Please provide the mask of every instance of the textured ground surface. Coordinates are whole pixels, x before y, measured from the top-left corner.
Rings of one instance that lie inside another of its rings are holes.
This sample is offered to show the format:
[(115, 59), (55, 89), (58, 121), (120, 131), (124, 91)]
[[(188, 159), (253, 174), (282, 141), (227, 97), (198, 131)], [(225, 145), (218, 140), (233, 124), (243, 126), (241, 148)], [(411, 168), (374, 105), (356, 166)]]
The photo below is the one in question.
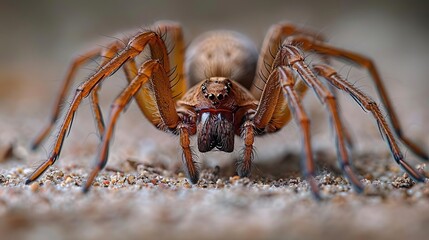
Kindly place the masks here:
[[(315, 135), (315, 154), (320, 172), (318, 178), (324, 201), (316, 202), (309, 192), (307, 183), (299, 177), (299, 142), (293, 127), (276, 135), (258, 141), (258, 162), (252, 178), (241, 179), (233, 176), (233, 164), (229, 155), (213, 153), (200, 156), (200, 161), (206, 162), (199, 185), (190, 185), (180, 171), (177, 138), (161, 133), (144, 123), (139, 128), (140, 115), (134, 107), (123, 118), (117, 131), (106, 171), (102, 172), (88, 195), (83, 195), (80, 188), (93, 161), (97, 140), (92, 123), (83, 121), (92, 116), (86, 111), (88, 106), (84, 104), (82, 112), (77, 118), (72, 132), (67, 140), (60, 160), (40, 180), (29, 186), (23, 184), (25, 178), (46, 156), (45, 149), (35, 153), (28, 151), (28, 143), (44, 119), (36, 118), (22, 112), (13, 117), (1, 111), (0, 178), (0, 233), (8, 238), (55, 239), (106, 239), (150, 237), (160, 239), (176, 238), (180, 239), (197, 238), (218, 239), (222, 237), (247, 239), (287, 237), (291, 239), (330, 239), (339, 237), (349, 239), (424, 239), (429, 234), (427, 227), (429, 220), (429, 187), (427, 183), (414, 184), (398, 167), (391, 158), (384, 143), (376, 138), (361, 151), (354, 156), (357, 172), (365, 177), (365, 193), (358, 195), (353, 191), (335, 167), (335, 156), (331, 144), (321, 144), (329, 141), (329, 134)], [(426, 165), (414, 165), (427, 171)], [(374, 127), (374, 137), (378, 133)]]
[[(199, 161), (204, 163), (201, 181), (196, 185), (189, 185), (180, 170), (178, 138), (159, 132), (146, 122), (133, 104), (120, 119), (111, 149), (107, 168), (97, 178), (89, 194), (83, 195), (80, 187), (93, 163), (98, 141), (88, 102), (82, 104), (58, 162), (39, 180), (28, 187), (23, 184), (26, 176), (47, 157), (53, 138), (47, 140), (37, 152), (29, 152), (30, 141), (46, 122), (54, 97), (71, 57), (95, 38), (163, 18), (182, 20), (190, 37), (204, 30), (227, 26), (244, 32), (260, 42), (267, 26), (284, 18), (315, 27), (327, 34), (331, 43), (371, 56), (378, 65), (399, 114), (405, 133), (427, 149), (429, 145), (429, 114), (427, 61), (429, 62), (427, 21), (423, 21), (427, 8), (406, 4), (341, 5), (336, 2), (312, 4), (278, 1), (272, 4), (245, 5), (230, 3), (222, 5), (194, 3), (186, 6), (171, 3), (166, 6), (148, 4), (108, 4), (103, 1), (101, 5), (85, 3), (74, 5), (37, 4), (33, 7), (11, 4), (2, 4), (1, 22), (0, 95), (0, 231), (1, 239), (208, 239), (390, 239), (427, 239), (429, 235), (429, 183), (414, 184), (395, 164), (373, 121), (352, 100), (340, 96), (341, 106), (355, 143), (353, 154), (354, 164), (366, 187), (364, 194), (355, 194), (336, 167), (335, 150), (326, 114), (314, 97), (309, 97), (304, 104), (311, 117), (315, 158), (318, 164), (318, 180), (324, 201), (316, 202), (309, 192), (307, 183), (300, 178), (299, 161), (301, 147), (296, 127), (293, 123), (280, 133), (258, 139), (256, 167), (251, 178), (240, 179), (234, 176), (233, 160), (242, 145), (237, 139), (237, 151), (233, 154), (212, 153), (199, 156)], [(340, 64), (336, 67), (361, 89), (375, 96), (367, 73), (353, 70), (349, 64)], [(104, 112), (108, 111), (110, 102), (124, 86), (124, 76), (117, 75), (104, 84), (101, 99)], [(429, 168), (403, 147), (407, 161), (427, 173)], [(96, 68), (95, 63), (81, 71), (77, 78), (82, 80)]]

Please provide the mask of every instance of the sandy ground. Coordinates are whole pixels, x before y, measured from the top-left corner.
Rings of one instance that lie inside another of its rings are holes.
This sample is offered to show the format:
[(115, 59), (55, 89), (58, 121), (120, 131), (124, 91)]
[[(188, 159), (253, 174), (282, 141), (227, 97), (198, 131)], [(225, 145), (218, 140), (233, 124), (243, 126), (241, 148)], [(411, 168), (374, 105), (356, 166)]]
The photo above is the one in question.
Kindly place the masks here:
[[(234, 29), (241, 29), (259, 44), (268, 25), (285, 18), (302, 24), (319, 27), (333, 44), (371, 56), (379, 68), (400, 117), (404, 132), (427, 150), (429, 145), (429, 111), (427, 71), (429, 34), (423, 20), (422, 8), (409, 5), (362, 5), (322, 4), (291, 3), (284, 7), (279, 0), (269, 6), (261, 4), (252, 12), (250, 7), (237, 4), (245, 14), (224, 10), (224, 17), (220, 18), (218, 6), (193, 3), (194, 9), (180, 4), (159, 7), (143, 4), (146, 14), (136, 18), (136, 5), (130, 4), (125, 15), (119, 6), (106, 4), (114, 10), (99, 11), (97, 4), (84, 4), (79, 7), (43, 4), (31, 8), (9, 4), (2, 5), (1, 24), (13, 23), (16, 32), (5, 34), (1, 27), (0, 90), (0, 239), (283, 239), (426, 239), (429, 235), (429, 183), (414, 183), (396, 165), (369, 114), (365, 114), (351, 99), (340, 95), (341, 109), (354, 141), (353, 164), (366, 187), (362, 194), (355, 193), (336, 166), (336, 158), (332, 135), (324, 109), (311, 93), (304, 104), (311, 118), (314, 152), (318, 170), (317, 180), (324, 200), (318, 202), (312, 197), (306, 181), (301, 178), (299, 163), (301, 147), (296, 125), (290, 124), (282, 132), (256, 139), (257, 156), (252, 177), (240, 179), (234, 175), (234, 162), (242, 143), (239, 139), (234, 154), (211, 153), (198, 155), (203, 169), (200, 182), (196, 185), (189, 184), (181, 171), (178, 138), (158, 131), (145, 120), (133, 103), (120, 119), (110, 151), (109, 161), (105, 170), (101, 172), (87, 196), (81, 193), (81, 186), (93, 164), (98, 139), (88, 102), (82, 104), (58, 161), (35, 184), (24, 186), (25, 177), (47, 157), (53, 138), (48, 139), (37, 152), (29, 151), (30, 142), (46, 122), (57, 90), (71, 58), (97, 36), (111, 34), (127, 26), (138, 26), (137, 22), (149, 23), (161, 18), (182, 20), (190, 37), (208, 28), (230, 26)], [(361, 89), (375, 96), (367, 73), (352, 69), (352, 65), (342, 63), (336, 67)], [(103, 85), (101, 99), (103, 111), (107, 112), (111, 101), (125, 85), (123, 75), (117, 75)], [(428, 174), (429, 168), (402, 145), (407, 161)], [(95, 65), (86, 68), (76, 76), (82, 81), (95, 69)], [(57, 15), (59, 8), (68, 8), (70, 12)], [(248, 15), (255, 22), (249, 25)]]
[[(330, 149), (317, 149), (315, 155), (318, 162), (319, 173), (317, 178), (324, 201), (317, 202), (311, 195), (306, 182), (301, 179), (299, 171), (299, 152), (293, 150), (275, 160), (264, 162), (259, 159), (253, 177), (241, 179), (233, 175), (232, 162), (205, 166), (200, 181), (197, 185), (190, 185), (177, 166), (177, 151), (170, 151), (177, 139), (166, 136), (163, 141), (171, 142), (162, 147), (157, 147), (141, 152), (135, 151), (133, 141), (140, 141), (124, 131), (118, 131), (107, 168), (97, 178), (88, 195), (82, 194), (80, 185), (85, 181), (96, 146), (83, 138), (90, 138), (87, 133), (75, 134), (68, 139), (61, 159), (39, 180), (28, 186), (23, 184), (25, 178), (45, 156), (43, 151), (36, 153), (29, 152), (25, 146), (33, 129), (33, 125), (38, 119), (15, 120), (2, 117), (2, 136), (8, 136), (15, 141), (2, 140), (1, 148), (0, 193), (0, 230), (3, 239), (167, 239), (281, 239), (338, 239), (425, 239), (429, 233), (426, 226), (429, 222), (429, 187), (427, 183), (414, 184), (407, 176), (402, 173), (386, 151), (382, 150), (378, 153), (359, 153), (354, 155), (357, 172), (365, 177), (362, 181), (366, 187), (363, 194), (356, 194), (335, 166), (335, 157)], [(425, 165), (419, 165), (420, 169), (428, 171)], [(201, 156), (201, 161), (212, 161)], [(123, 119), (127, 123), (133, 120)], [(150, 129), (146, 133), (153, 134)]]

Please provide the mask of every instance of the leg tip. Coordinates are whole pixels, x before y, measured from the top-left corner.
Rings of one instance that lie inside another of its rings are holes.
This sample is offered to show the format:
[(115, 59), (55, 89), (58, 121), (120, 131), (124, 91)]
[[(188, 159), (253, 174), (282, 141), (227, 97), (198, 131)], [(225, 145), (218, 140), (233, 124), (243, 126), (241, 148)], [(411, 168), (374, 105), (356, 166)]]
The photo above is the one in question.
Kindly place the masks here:
[(364, 191), (365, 187), (364, 185), (360, 183), (361, 184), (352, 184), (353, 190), (359, 194), (362, 194)]
[(323, 200), (321, 196), (319, 191), (312, 191), (313, 198), (317, 201), (320, 202)]
[(188, 176), (188, 180), (192, 183), (190, 184), (197, 184), (199, 180), (199, 175), (197, 174), (198, 175)]
[(424, 183), (427, 178), (423, 174), (416, 170), (406, 162), (402, 159), (398, 159), (398, 161), (397, 161), (399, 165), (408, 175), (411, 179), (417, 183), (418, 182), (422, 182)]
[(314, 199), (318, 201), (322, 201), (322, 198), (320, 194), (320, 191), (318, 183), (315, 178), (313, 174), (307, 174), (309, 175), (305, 175), (309, 185)]
[(37, 150), (37, 149), (39, 145), (38, 144), (33, 142), (33, 143), (30, 144), (30, 150), (33, 151)]
[(184, 171), (187, 177), (188, 181), (190, 181), (191, 184), (197, 184), (200, 176), (199, 171), (199, 169), (195, 167), (190, 169), (185, 166), (184, 169)]
[(412, 176), (409, 174), (408, 174), (416, 183), (419, 182), (425, 183), (425, 182), (427, 178), (424, 176), (420, 174), (420, 176)]
[(344, 172), (347, 179), (351, 185), (354, 190), (358, 193), (362, 193), (363, 192), (365, 187), (364, 186), (361, 182), (359, 178), (355, 173), (351, 167), (351, 166), (347, 164), (348, 165), (342, 165), (342, 171)]
[(91, 185), (88, 181), (86, 182), (85, 183), (82, 187), (82, 192), (83, 194), (87, 194), (88, 193), (91, 186)]
[(25, 185), (29, 185), (32, 181), (33, 182), (32, 180), (28, 179), (25, 180)]
[(250, 176), (251, 172), (251, 166), (247, 166), (243, 163), (238, 163), (237, 166), (237, 170), (236, 168), (237, 175), (241, 177), (241, 178), (248, 177)]
[(241, 170), (237, 169), (237, 174), (240, 178), (249, 177), (250, 175), (250, 170), (245, 170), (239, 169)]
[(85, 186), (82, 188), (82, 193), (85, 194), (87, 194), (89, 191), (89, 187)]

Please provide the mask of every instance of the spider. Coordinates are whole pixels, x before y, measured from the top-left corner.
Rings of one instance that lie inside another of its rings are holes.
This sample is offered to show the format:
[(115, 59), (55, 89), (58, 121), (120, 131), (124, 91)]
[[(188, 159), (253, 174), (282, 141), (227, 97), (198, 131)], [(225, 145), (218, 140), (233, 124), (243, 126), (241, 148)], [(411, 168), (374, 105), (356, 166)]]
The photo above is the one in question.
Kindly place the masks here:
[[(361, 192), (364, 187), (351, 165), (348, 150), (350, 140), (341, 120), (333, 90), (337, 89), (346, 92), (365, 110), (372, 114), (397, 164), (415, 181), (423, 182), (426, 177), (405, 161), (394, 135), (418, 156), (425, 160), (429, 159), (425, 152), (402, 134), (398, 120), (376, 67), (370, 59), (361, 55), (329, 45), (321, 35), (283, 21), (270, 27), (259, 53), (247, 36), (231, 31), (213, 31), (205, 33), (193, 41), (186, 50), (180, 24), (168, 21), (154, 23), (152, 30), (141, 31), (129, 39), (113, 41), (106, 49), (100, 48), (87, 52), (73, 61), (58, 97), (49, 123), (33, 142), (33, 149), (37, 148), (46, 137), (59, 118), (61, 105), (77, 69), (91, 59), (102, 56), (101, 67), (77, 88), (56, 136), (55, 143), (49, 157), (26, 179), (26, 185), (36, 180), (58, 159), (67, 131), (71, 126), (74, 115), (83, 99), (89, 96), (101, 138), (96, 163), (83, 187), (83, 191), (87, 192), (98, 173), (106, 165), (110, 140), (118, 117), (133, 97), (145, 116), (156, 128), (179, 136), (184, 168), (190, 182), (195, 183), (199, 180), (199, 170), (190, 145), (190, 136), (197, 135), (198, 150), (203, 153), (215, 149), (226, 152), (233, 152), (235, 135), (241, 136), (244, 143), (242, 154), (237, 163), (237, 174), (242, 178), (250, 175), (252, 167), (254, 137), (276, 132), (293, 119), (299, 127), (302, 144), (301, 168), (314, 196), (320, 198), (319, 189), (315, 177), (315, 167), (310, 136), (310, 121), (300, 101), (311, 88), (327, 110), (334, 130), (339, 166), (356, 191)], [(385, 108), (392, 127), (390, 127), (375, 101), (339, 75), (329, 64), (331, 59), (348, 60), (369, 71)], [(99, 106), (98, 95), (101, 83), (120, 68), (124, 70), (129, 84), (112, 103), (109, 117), (106, 126)], [(321, 57), (321, 64), (308, 65), (303, 55), (310, 51)], [(134, 58), (148, 49), (151, 57), (139, 66)], [(168, 50), (165, 35), (170, 39), (174, 47)], [(187, 90), (188, 81), (194, 86)]]

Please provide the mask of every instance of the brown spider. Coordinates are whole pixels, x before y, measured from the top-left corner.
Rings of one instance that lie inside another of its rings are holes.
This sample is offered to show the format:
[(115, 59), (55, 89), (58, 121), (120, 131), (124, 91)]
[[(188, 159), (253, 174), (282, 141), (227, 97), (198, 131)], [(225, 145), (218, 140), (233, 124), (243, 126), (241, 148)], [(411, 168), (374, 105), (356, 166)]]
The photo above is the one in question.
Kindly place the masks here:
[[(133, 97), (148, 120), (157, 128), (180, 136), (185, 170), (191, 183), (196, 183), (199, 178), (199, 172), (191, 150), (189, 137), (197, 134), (199, 152), (206, 152), (216, 148), (225, 152), (233, 152), (235, 135), (241, 136), (244, 141), (243, 153), (237, 165), (237, 174), (243, 178), (251, 173), (254, 136), (278, 131), (293, 117), (300, 129), (303, 145), (302, 169), (314, 195), (319, 198), (310, 138), (310, 122), (301, 104), (301, 99), (308, 88), (313, 89), (321, 103), (327, 107), (335, 133), (338, 160), (342, 170), (356, 191), (362, 191), (363, 185), (351, 167), (347, 148), (348, 138), (338, 113), (336, 98), (317, 76), (323, 77), (327, 83), (347, 93), (365, 110), (371, 112), (387, 142), (395, 161), (416, 181), (423, 182), (426, 178), (405, 161), (392, 132), (376, 103), (370, 98), (343, 78), (328, 65), (330, 58), (349, 60), (369, 70), (396, 135), (406, 146), (423, 159), (428, 160), (428, 155), (403, 135), (397, 118), (378, 73), (372, 61), (360, 55), (328, 45), (321, 36), (287, 23), (274, 24), (269, 30), (259, 55), (253, 44), (247, 37), (233, 31), (217, 31), (206, 33), (195, 40), (186, 51), (186, 63), (184, 42), (180, 25), (173, 22), (159, 22), (153, 25), (160, 31), (149, 30), (138, 33), (124, 44), (119, 40), (112, 43), (105, 49), (91, 51), (74, 60), (55, 105), (51, 121), (33, 143), (33, 148), (37, 148), (58, 119), (61, 105), (77, 68), (92, 58), (101, 56), (104, 60), (98, 71), (78, 87), (59, 130), (50, 157), (28, 177), (27, 184), (35, 180), (57, 160), (67, 131), (71, 126), (72, 119), (82, 99), (90, 96), (101, 137), (101, 145), (97, 157), (97, 162), (82, 190), (87, 191), (100, 170), (107, 164), (109, 143), (115, 124), (122, 110)], [(98, 92), (102, 81), (123, 67), (129, 84), (114, 101), (106, 127), (98, 104)], [(305, 62), (303, 52), (313, 51), (326, 63), (310, 66)], [(138, 68), (135, 59), (145, 49), (149, 46), (151, 57)], [(169, 53), (163, 35), (158, 32), (164, 32), (173, 43), (174, 47)], [(187, 91), (187, 80), (195, 85)]]

